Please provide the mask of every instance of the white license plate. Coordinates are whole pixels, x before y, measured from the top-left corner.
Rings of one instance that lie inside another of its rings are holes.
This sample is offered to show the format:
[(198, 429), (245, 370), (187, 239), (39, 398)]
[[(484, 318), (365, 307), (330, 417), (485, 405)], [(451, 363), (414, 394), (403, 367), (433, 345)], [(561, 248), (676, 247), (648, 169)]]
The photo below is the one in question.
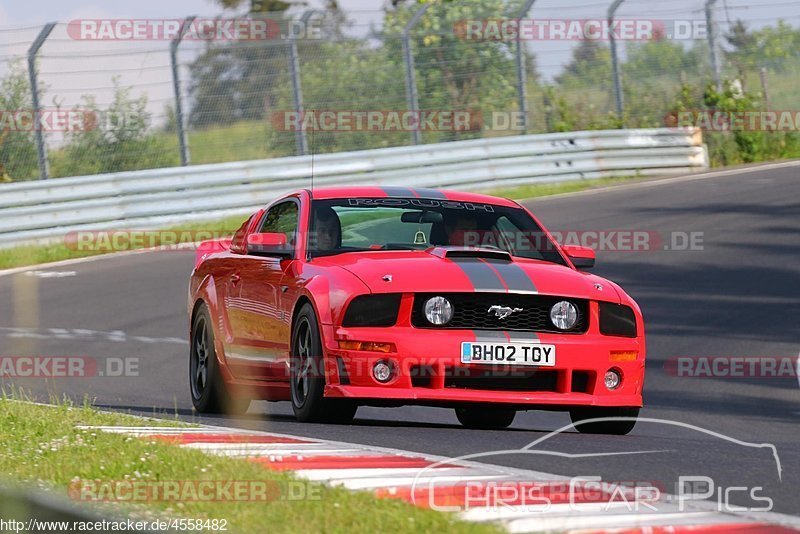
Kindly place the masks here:
[(462, 342), (461, 349), (461, 362), (476, 364), (493, 364), (539, 366), (555, 366), (556, 349), (555, 345), (532, 343), (496, 343), (474, 342)]

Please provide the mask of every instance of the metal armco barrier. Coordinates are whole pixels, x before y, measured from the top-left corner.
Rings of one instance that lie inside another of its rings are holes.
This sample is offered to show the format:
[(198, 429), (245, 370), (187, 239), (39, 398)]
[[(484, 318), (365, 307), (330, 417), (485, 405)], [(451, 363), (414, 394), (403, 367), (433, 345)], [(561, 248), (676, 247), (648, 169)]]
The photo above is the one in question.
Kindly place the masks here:
[[(314, 157), (314, 186), (375, 184), (482, 190), (525, 184), (591, 179), (617, 175), (651, 175), (688, 172), (708, 168), (708, 158), (699, 129), (642, 129), (573, 132), (539, 135), (514, 136), (320, 155)], [(0, 248), (32, 242), (61, 240), (67, 232), (79, 230), (134, 229), (166, 228), (186, 222), (208, 220), (249, 212), (287, 191), (310, 186), (311, 155), (284, 158), (147, 170), (0, 185)]]

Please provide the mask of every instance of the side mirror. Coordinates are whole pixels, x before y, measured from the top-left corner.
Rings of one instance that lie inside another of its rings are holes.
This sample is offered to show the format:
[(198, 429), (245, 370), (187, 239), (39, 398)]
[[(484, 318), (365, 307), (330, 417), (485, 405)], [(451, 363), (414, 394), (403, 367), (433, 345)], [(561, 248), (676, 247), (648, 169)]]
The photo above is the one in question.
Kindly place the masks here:
[(293, 255), (293, 251), (291, 247), (287, 245), (286, 235), (282, 233), (252, 233), (247, 236), (247, 254), (269, 257), (277, 257), (283, 259), (290, 259)]
[(594, 249), (588, 247), (573, 245), (565, 245), (561, 248), (566, 254), (577, 269), (589, 269), (595, 266), (596, 255)]

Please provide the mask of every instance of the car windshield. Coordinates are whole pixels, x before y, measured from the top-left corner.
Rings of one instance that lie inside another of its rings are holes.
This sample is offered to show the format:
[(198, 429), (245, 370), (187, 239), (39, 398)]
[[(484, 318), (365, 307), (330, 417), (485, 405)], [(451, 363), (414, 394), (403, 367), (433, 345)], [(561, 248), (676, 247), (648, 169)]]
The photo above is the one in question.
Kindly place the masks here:
[(477, 247), (504, 250), (514, 256), (566, 264), (556, 247), (539, 226), (523, 209), (496, 205), (423, 198), (350, 198), (352, 199), (313, 200), (311, 227), (308, 246), (311, 256), (322, 256), (351, 252), (377, 250), (424, 250), (432, 246)]

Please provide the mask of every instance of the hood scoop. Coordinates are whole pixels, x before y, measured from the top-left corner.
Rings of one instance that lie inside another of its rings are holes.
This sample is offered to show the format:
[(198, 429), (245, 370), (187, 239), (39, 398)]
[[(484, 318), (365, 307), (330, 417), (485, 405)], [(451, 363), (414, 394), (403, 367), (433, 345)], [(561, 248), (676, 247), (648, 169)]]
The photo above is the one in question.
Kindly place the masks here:
[(512, 262), (512, 257), (508, 252), (496, 249), (474, 247), (452, 246), (437, 246), (426, 250), (430, 254), (440, 258), (455, 259), (491, 259)]

